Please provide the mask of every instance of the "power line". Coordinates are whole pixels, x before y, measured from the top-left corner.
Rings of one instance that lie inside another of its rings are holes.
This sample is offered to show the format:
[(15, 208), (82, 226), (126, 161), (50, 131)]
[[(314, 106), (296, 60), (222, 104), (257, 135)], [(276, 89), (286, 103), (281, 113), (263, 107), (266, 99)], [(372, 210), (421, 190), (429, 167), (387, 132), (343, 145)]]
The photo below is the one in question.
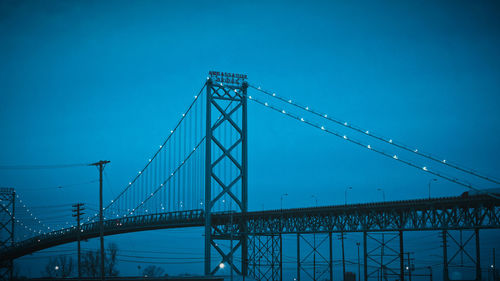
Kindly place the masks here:
[(53, 169), (70, 168), (77, 167), (88, 166), (88, 164), (83, 164), (79, 163), (81, 164), (65, 164), (45, 165), (0, 165), (0, 169), (3, 170), (27, 170), (46, 169)]

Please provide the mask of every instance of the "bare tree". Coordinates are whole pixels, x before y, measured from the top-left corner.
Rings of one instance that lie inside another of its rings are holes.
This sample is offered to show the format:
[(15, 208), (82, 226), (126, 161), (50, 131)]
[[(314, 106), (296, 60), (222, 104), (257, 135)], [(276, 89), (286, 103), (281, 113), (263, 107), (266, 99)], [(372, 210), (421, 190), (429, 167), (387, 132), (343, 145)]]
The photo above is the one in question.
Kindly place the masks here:
[(99, 260), (100, 262), (100, 255), (99, 251), (95, 250), (97, 251), (89, 251), (83, 254), (81, 258), (81, 267), (82, 273), (84, 276), (93, 277), (98, 277), (100, 265)]
[(60, 255), (55, 257), (51, 257), (45, 267), (45, 271), (44, 273), (49, 277), (62, 277), (64, 278), (70, 276), (73, 271), (74, 267), (73, 261), (72, 257), (69, 257), (65, 255)]
[(164, 272), (164, 269), (160, 267), (153, 265), (147, 267), (143, 270), (142, 275), (145, 277), (158, 277), (163, 276)]
[(109, 276), (118, 276), (119, 272), (116, 268), (117, 256), (118, 250), (118, 246), (114, 243), (108, 244), (108, 248), (107, 253), (105, 257), (105, 267), (106, 275)]
[[(100, 250), (95, 251), (89, 251), (85, 253), (82, 257), (82, 274), (89, 277), (100, 277)], [(108, 248), (105, 254), (105, 276), (118, 276), (119, 272), (116, 267), (117, 267), (117, 258), (118, 248), (115, 243), (108, 244)]]

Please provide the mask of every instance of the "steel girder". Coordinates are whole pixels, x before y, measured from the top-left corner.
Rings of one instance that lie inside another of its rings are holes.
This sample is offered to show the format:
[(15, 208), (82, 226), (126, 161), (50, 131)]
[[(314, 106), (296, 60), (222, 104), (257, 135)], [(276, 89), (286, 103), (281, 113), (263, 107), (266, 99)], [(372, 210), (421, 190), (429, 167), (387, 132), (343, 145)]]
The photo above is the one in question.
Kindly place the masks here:
[(246, 216), (240, 215), (235, 216), (236, 224), (240, 219), (246, 221), (249, 234), (260, 235), (274, 233), (309, 233), (330, 232), (397, 231), (402, 230), (406, 231), (456, 229), (491, 229), (500, 228), (500, 200), (485, 196), (464, 197), (456, 197), (392, 202), (311, 208), (295, 209), (248, 213)]
[[(4, 251), (10, 247), (14, 246), (14, 234), (15, 212), (15, 190), (12, 188), (0, 188), (0, 252)], [(0, 280), (12, 280), (13, 274), (13, 259), (6, 259), (1, 261), (0, 262)]]

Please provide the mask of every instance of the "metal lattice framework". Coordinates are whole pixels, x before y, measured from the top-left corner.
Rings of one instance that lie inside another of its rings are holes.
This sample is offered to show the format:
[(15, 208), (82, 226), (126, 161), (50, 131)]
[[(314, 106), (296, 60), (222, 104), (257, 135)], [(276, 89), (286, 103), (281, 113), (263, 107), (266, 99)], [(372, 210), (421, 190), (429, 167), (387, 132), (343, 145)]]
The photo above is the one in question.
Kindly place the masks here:
[[(10, 247), (14, 245), (14, 234), (15, 212), (15, 192), (13, 188), (0, 188), (0, 252), (4, 251)], [(12, 280), (13, 270), (13, 260), (12, 259), (8, 260), (0, 260), (0, 280)]]
[[(246, 214), (248, 201), (247, 192), (247, 109), (246, 91), (248, 86), (245, 82), (238, 84), (226, 84), (220, 83), (214, 84), (210, 78), (206, 84), (206, 131), (205, 186), (205, 263), (204, 268), (205, 274), (215, 274), (219, 268), (219, 263), (213, 269), (211, 263), (212, 248), (222, 257), (221, 263), (228, 263), (233, 270), (240, 274), (247, 275), (247, 235), (243, 232), (237, 237), (238, 243), (227, 254), (219, 245), (216, 240), (227, 240), (228, 236), (221, 236), (218, 227), (213, 225), (211, 217), (217, 203), (222, 201), (231, 211), (235, 211), (241, 214)], [(233, 262), (233, 257), (239, 248), (242, 261), (240, 270)], [(240, 228), (244, 228), (245, 224), (241, 223)], [(227, 137), (228, 130), (231, 137)]]
[(249, 236), (248, 245), (249, 254), (248, 275), (258, 280), (270, 281), (280, 280), (282, 264), (281, 248), (282, 244), (281, 236), (277, 234), (269, 235)]

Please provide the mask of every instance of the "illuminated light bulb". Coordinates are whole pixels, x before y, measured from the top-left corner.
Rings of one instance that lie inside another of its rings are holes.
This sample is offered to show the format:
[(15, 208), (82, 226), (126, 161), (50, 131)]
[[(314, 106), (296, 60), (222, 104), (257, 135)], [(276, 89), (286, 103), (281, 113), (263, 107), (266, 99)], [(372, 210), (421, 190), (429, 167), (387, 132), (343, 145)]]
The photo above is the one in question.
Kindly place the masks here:
[(238, 90), (234, 89), (234, 92), (237, 93), (237, 91)]
[(369, 134), (369, 131), (368, 130), (364, 133)]
[(321, 130), (325, 130), (325, 127), (323, 126), (321, 126)]
[(199, 97), (197, 96), (196, 94), (194, 97), (195, 99)]
[(391, 138), (389, 141), (389, 143), (392, 143), (393, 142)]
[(185, 115), (186, 114), (182, 114), (183, 118)]
[(129, 182), (129, 186), (130, 185), (133, 183)]
[(151, 193), (151, 197), (153, 194), (154, 193)]
[(347, 139), (347, 136), (345, 135), (342, 137), (345, 139)]
[(329, 116), (326, 114), (323, 116), (326, 118)]
[(425, 167), (421, 168), (425, 171), (428, 171), (427, 167), (423, 166)]
[(415, 149), (414, 152), (418, 152), (418, 149)]
[(344, 122), (344, 125), (347, 126), (349, 124), (346, 122)]
[(223, 83), (220, 83), (220, 86), (223, 86)]
[(173, 130), (171, 130), (170, 133), (173, 133)]
[(304, 108), (307, 110), (309, 110), (309, 107)]
[(366, 148), (371, 149), (371, 146), (369, 145), (366, 146), (368, 147)]
[(143, 172), (140, 171), (137, 173), (141, 174)]
[(264, 106), (268, 106), (268, 103), (266, 101), (264, 104), (266, 105)]
[(260, 90), (261, 88), (259, 85), (258, 89)]
[(394, 155), (393, 158), (397, 160), (398, 159), (397, 155)]
[(288, 103), (292, 103), (292, 100), (288, 100)]
[(282, 113), (285, 114), (286, 114), (285, 110), (282, 110)]
[(252, 99), (252, 96), (249, 96), (249, 99)]
[(302, 118), (299, 119), (303, 122), (304, 122), (304, 119)]
[(271, 94), (273, 95), (273, 97), (277, 95), (275, 93)]
[(153, 160), (149, 159), (148, 158), (149, 162), (150, 162)]
[(446, 163), (446, 160), (441, 161), (444, 163)]
[(175, 174), (171, 173), (171, 177), (172, 176)]

